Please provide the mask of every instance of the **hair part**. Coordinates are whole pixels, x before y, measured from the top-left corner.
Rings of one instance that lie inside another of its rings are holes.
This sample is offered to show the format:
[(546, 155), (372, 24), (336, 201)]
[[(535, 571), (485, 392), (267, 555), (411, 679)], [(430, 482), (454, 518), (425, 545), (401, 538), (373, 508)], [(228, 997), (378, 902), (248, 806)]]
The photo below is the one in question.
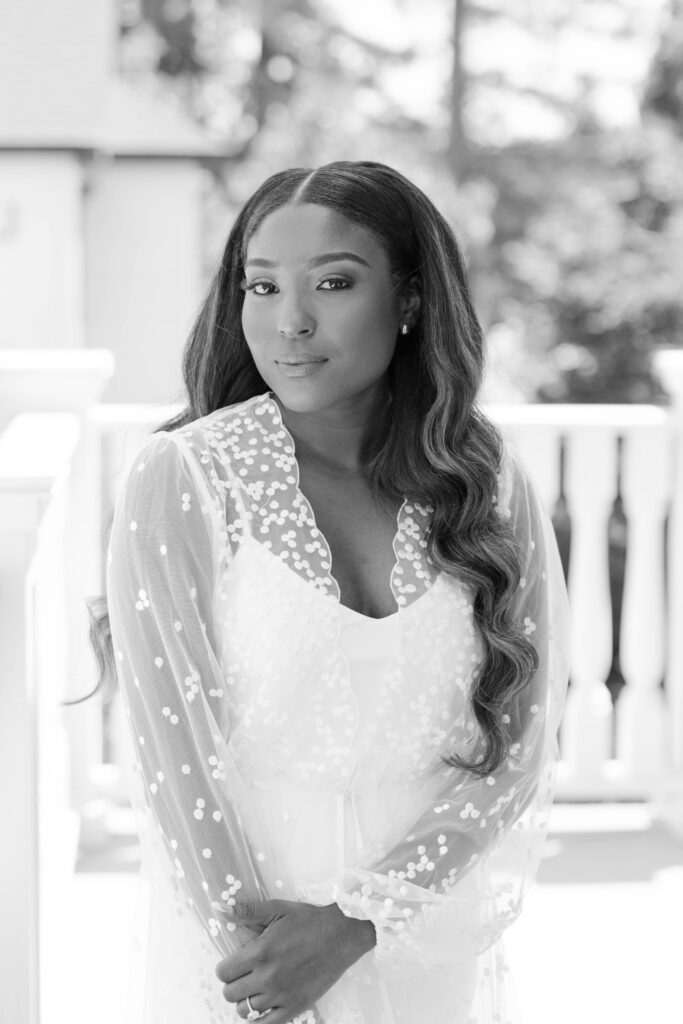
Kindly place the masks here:
[[(333, 210), (377, 236), (386, 253), (398, 295), (411, 282), (418, 287), (422, 303), (409, 337), (399, 336), (388, 376), (396, 416), (389, 415), (384, 436), (373, 440), (364, 454), (369, 481), (378, 495), (407, 498), (430, 504), (434, 509), (427, 535), (428, 552), (436, 568), (472, 586), (474, 615), (483, 640), (484, 656), (472, 693), (472, 705), (482, 738), (472, 761), (454, 753), (446, 762), (482, 776), (492, 773), (509, 754), (510, 740), (502, 717), (510, 699), (529, 683), (539, 662), (534, 646), (512, 614), (521, 571), (514, 535), (496, 511), (496, 493), (503, 448), (500, 432), (476, 405), (484, 370), (484, 338), (472, 302), (463, 256), (450, 226), (425, 194), (400, 173), (381, 163), (337, 161), (318, 168), (293, 168), (271, 175), (252, 195), (234, 221), (221, 259), (183, 351), (182, 370), (188, 397), (187, 408), (156, 430), (175, 430), (220, 408), (236, 404), (269, 390), (253, 362), (242, 327), (243, 277), (248, 242), (266, 217), (282, 206), (314, 203)], [(90, 601), (91, 638), (101, 672), (95, 691), (111, 693), (117, 684), (105, 598)]]

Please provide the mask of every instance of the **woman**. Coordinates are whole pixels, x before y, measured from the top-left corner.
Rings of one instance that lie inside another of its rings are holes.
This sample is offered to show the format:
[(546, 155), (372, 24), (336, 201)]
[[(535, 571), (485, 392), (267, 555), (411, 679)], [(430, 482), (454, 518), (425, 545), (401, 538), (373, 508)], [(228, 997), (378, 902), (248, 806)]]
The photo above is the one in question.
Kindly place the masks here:
[(567, 683), (567, 597), (552, 527), (521, 465), (476, 404), (485, 353), (459, 247), (444, 220), (421, 190), (382, 164), (337, 162), (315, 170), (294, 169), (275, 174), (258, 189), (239, 214), (185, 352), (188, 410), (147, 439), (135, 458), (117, 500), (106, 571), (111, 635), (134, 748), (133, 799), (141, 814), (144, 863), (152, 884), (145, 1024), (188, 1024), (268, 1017), (268, 1024), (307, 1020), (335, 1024), (488, 1024), (507, 1020), (501, 933), (517, 916), (538, 862), (550, 800), (557, 734)]

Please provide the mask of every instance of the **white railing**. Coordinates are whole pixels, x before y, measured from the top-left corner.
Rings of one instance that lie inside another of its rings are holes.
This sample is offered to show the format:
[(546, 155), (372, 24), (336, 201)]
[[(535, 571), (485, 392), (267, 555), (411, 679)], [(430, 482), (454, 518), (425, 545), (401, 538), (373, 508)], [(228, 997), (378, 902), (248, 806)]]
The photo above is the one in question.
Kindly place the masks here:
[[(674, 498), (680, 485), (681, 441), (676, 416), (662, 407), (626, 405), (496, 405), (486, 409), (517, 446), (551, 514), (561, 496), (571, 519), (571, 550), (568, 582), (573, 621), (572, 681), (560, 738), (562, 755), (557, 784), (558, 799), (652, 799), (683, 760), (680, 711), (683, 706), (683, 675), (668, 669), (683, 663), (679, 646), (683, 638), (671, 617), (671, 595), (666, 592), (667, 564), (670, 583), (680, 573), (675, 559), (683, 544), (679, 535), (681, 516)], [(177, 412), (180, 406), (147, 407), (104, 405), (93, 410), (93, 422), (99, 425), (103, 448), (104, 510), (113, 508), (119, 476), (145, 435)], [(614, 707), (606, 682), (612, 663), (613, 638), (609, 564), (608, 521), (618, 494), (628, 520), (628, 547), (621, 616), (619, 661), (625, 684)], [(665, 548), (665, 518), (669, 516), (668, 557)]]
[[(562, 757), (558, 780), (558, 796), (570, 799), (651, 799), (674, 767), (675, 734), (666, 704), (676, 705), (683, 680), (666, 674), (666, 691), (660, 687), (666, 671), (666, 577), (665, 520), (671, 508), (676, 479), (673, 471), (678, 440), (668, 410), (649, 406), (546, 406), (498, 407), (490, 411), (516, 442), (551, 512), (562, 493), (572, 525), (568, 581), (572, 618), (572, 657), (571, 686), (560, 736)], [(628, 522), (627, 551), (620, 626), (619, 663), (625, 684), (614, 707), (606, 683), (613, 661), (613, 621), (609, 562), (608, 523), (618, 495)]]

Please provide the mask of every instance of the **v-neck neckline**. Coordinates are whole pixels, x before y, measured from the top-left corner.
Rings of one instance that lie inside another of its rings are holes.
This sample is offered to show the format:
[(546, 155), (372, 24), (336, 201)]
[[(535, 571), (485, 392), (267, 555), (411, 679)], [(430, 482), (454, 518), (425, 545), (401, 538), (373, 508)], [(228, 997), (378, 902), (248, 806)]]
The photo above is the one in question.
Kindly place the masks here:
[(397, 621), (399, 614), (398, 606), (396, 612), (378, 618), (366, 615), (350, 607), (339, 602), (339, 605), (343, 615), (346, 617), (347, 623), (351, 625), (371, 623), (385, 623)]
[[(289, 578), (293, 577), (300, 586), (311, 589), (325, 601), (332, 601), (338, 610), (342, 618), (347, 621), (342, 625), (350, 626), (377, 623), (398, 622), (400, 614), (409, 612), (427, 598), (433, 588), (440, 580), (443, 574), (439, 572), (434, 579), (431, 586), (410, 603), (396, 607), (397, 611), (387, 616), (376, 618), (369, 616), (341, 603), (335, 594), (325, 593), (302, 577), (285, 561), (266, 547), (253, 536), (249, 536), (239, 552), (246, 551), (248, 545), (257, 550), (259, 554), (269, 560), (273, 560)], [(241, 557), (241, 553), (237, 554), (234, 564)]]
[(326, 536), (318, 526), (312, 504), (301, 488), (300, 471), (294, 438), (284, 422), (280, 408), (271, 392), (267, 391), (246, 401), (221, 410), (221, 423), (217, 424), (209, 445), (217, 448), (228, 473), (228, 485), (237, 503), (235, 520), (227, 528), (227, 540), (237, 532), (247, 535), (265, 551), (274, 556), (307, 586), (312, 587), (360, 620), (379, 622), (397, 617), (398, 613), (409, 609), (428, 593), (443, 575), (430, 559), (426, 541), (428, 521), (434, 510), (430, 504), (404, 496), (395, 516), (395, 529), (392, 543), (395, 559), (389, 575), (389, 586), (396, 610), (377, 619), (342, 603), (340, 585), (333, 573), (332, 551)]
[(334, 561), (332, 549), (325, 535), (318, 525), (312, 504), (301, 488), (299, 463), (296, 453), (296, 444), (290, 431), (284, 422), (280, 408), (271, 391), (266, 395), (268, 403), (274, 411), (277, 425), (284, 435), (287, 444), (291, 446), (293, 459), (294, 479), (294, 487), (298, 498), (310, 518), (316, 532), (327, 553), (329, 564), (327, 575), (333, 587), (334, 596), (340, 608), (349, 612), (361, 619), (372, 622), (381, 622), (397, 617), (401, 607), (396, 598), (394, 586), (394, 577), (399, 564), (398, 539), (401, 532), (401, 519), (408, 499), (404, 497), (395, 517), (395, 528), (392, 543), (395, 559), (389, 578), (389, 589), (395, 604), (395, 611), (385, 616), (376, 617), (367, 615), (341, 602), (341, 586), (333, 573)]

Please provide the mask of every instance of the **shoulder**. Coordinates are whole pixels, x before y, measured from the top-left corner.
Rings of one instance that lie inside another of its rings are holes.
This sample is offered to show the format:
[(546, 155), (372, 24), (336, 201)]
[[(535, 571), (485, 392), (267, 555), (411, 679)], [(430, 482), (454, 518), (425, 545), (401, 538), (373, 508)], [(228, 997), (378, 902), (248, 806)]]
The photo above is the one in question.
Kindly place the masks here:
[(247, 446), (251, 435), (269, 430), (277, 420), (277, 407), (268, 392), (235, 404), (222, 407), (198, 418), (173, 432), (179, 440), (197, 451), (214, 448), (226, 456), (232, 449)]
[(222, 407), (192, 421), (173, 432), (188, 440), (196, 440), (210, 434), (229, 433), (260, 419), (269, 406), (273, 404), (268, 392), (248, 399), (242, 402)]
[(156, 498), (158, 492), (166, 489), (175, 491), (182, 478), (188, 477), (187, 458), (173, 431), (158, 430), (146, 435), (127, 462), (127, 467), (122, 476), (120, 487), (121, 491), (128, 494), (128, 499), (144, 503)]
[(204, 456), (201, 448), (192, 449), (183, 435), (183, 429), (158, 430), (148, 435), (134, 454), (120, 487), (120, 501), (136, 522), (136, 529), (146, 527), (149, 534), (163, 522), (167, 528), (172, 524), (195, 522), (202, 517), (220, 530), (222, 524), (223, 492), (220, 475), (213, 467), (213, 460)]
[(158, 464), (174, 461), (178, 462), (185, 458), (205, 466), (217, 457), (223, 462), (228, 458), (231, 450), (238, 449), (255, 429), (269, 425), (268, 421), (273, 419), (272, 411), (274, 404), (269, 394), (265, 393), (236, 404), (222, 407), (172, 430), (158, 430), (146, 437), (137, 450), (134, 459), (152, 460)]

